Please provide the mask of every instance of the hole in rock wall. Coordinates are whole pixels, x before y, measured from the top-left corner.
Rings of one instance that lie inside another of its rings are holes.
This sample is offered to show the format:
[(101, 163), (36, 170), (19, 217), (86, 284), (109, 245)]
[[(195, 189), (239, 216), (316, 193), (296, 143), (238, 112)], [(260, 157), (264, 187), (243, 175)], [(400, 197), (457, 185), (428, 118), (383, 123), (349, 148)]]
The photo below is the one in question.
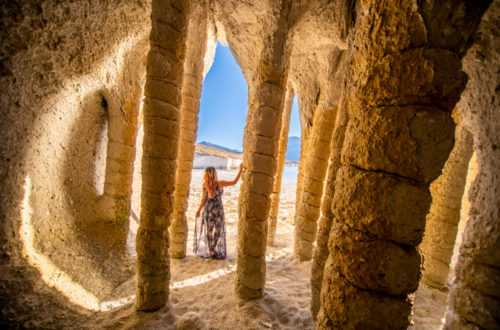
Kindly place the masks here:
[(93, 183), (97, 193), (100, 197), (104, 192), (104, 187), (106, 164), (107, 151), (108, 139), (108, 127), (109, 123), (108, 110), (108, 103), (105, 97), (101, 93), (100, 98), (101, 96), (100, 104), (102, 108), (102, 112), (101, 117), (98, 123), (99, 127), (100, 134), (98, 140), (97, 146), (95, 151), (94, 166), (94, 172)]

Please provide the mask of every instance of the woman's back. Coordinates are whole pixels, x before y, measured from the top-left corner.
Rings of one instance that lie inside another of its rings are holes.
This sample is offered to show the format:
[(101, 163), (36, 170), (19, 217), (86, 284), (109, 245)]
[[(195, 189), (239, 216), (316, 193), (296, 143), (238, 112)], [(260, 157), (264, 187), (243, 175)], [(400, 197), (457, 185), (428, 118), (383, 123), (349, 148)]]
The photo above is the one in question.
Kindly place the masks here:
[(208, 258), (222, 259), (226, 258), (227, 253), (226, 248), (226, 236), (225, 229), (224, 212), (222, 200), (223, 187), (234, 185), (239, 179), (242, 169), (241, 165), (235, 180), (229, 181), (221, 181), (217, 180), (217, 173), (213, 167), (209, 167), (205, 169), (204, 178), (202, 200), (196, 214), (196, 220), (193, 250), (196, 255), (201, 257)]

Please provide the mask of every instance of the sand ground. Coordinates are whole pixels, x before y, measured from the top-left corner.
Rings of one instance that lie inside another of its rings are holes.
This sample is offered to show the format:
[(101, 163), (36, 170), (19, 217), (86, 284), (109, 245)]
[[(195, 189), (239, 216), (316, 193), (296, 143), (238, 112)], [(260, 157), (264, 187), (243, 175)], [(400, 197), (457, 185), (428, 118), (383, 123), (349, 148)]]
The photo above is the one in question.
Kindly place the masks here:
[[(237, 185), (225, 188), (223, 198), (227, 236), (227, 258), (223, 260), (209, 260), (196, 257), (192, 253), (194, 215), (200, 202), (203, 170), (193, 170), (188, 212), (189, 232), (187, 255), (184, 259), (171, 259), (170, 297), (166, 305), (154, 313), (136, 312), (134, 302), (137, 285), (137, 277), (133, 276), (118, 286), (101, 304), (104, 309), (99, 312), (79, 308), (74, 311), (57, 308), (66, 302), (59, 296), (44, 295), (53, 291), (44, 285), (34, 291), (45, 293), (39, 296), (32, 294), (21, 297), (30, 313), (22, 327), (31, 328), (140, 329), (314, 329), (315, 323), (309, 312), (311, 295), (310, 284), (310, 274), (311, 262), (298, 262), (292, 258), (293, 240), (293, 222), (295, 210), (296, 168), (285, 168), (282, 187), (275, 245), (266, 249), (266, 284), (264, 298), (252, 301), (242, 301), (235, 296), (233, 287), (235, 278), (238, 217), (238, 198), (241, 181)], [(423, 286), (415, 294), (414, 324), (410, 329), (441, 329), (446, 306), (446, 294)], [(114, 265), (118, 267), (135, 267), (135, 236), (140, 208), (140, 179), (134, 183), (133, 205), (127, 247), (129, 258), (123, 260), (127, 265)], [(24, 285), (23, 279), (9, 278), (8, 282), (14, 292)], [(220, 180), (232, 179), (237, 171), (218, 171)], [(37, 270), (26, 276), (39, 277)]]
[[(168, 304), (157, 313), (140, 313), (134, 317), (130, 317), (132, 305), (127, 308), (121, 308), (112, 319), (113, 327), (169, 329), (182, 328), (191, 329), (197, 326), (212, 329), (313, 329), (315, 325), (309, 311), (311, 295), (310, 290), (310, 262), (299, 262), (292, 259), (293, 241), (293, 223), (295, 207), (296, 178), (283, 178), (276, 240), (274, 246), (267, 248), (266, 255), (267, 263), (265, 296), (261, 299), (254, 301), (241, 301), (234, 294), (234, 283), (236, 264), (236, 252), (238, 221), (238, 198), (241, 181), (236, 185), (224, 189), (223, 200), (226, 224), (227, 246), (227, 258), (223, 260), (208, 260), (194, 256), (192, 249), (195, 213), (200, 202), (203, 171), (194, 169), (192, 173), (191, 187), (188, 211), (189, 235), (187, 256), (183, 259), (171, 259), (170, 297)], [(115, 290), (116, 297), (134, 294), (136, 277)], [(224, 180), (232, 179), (236, 175), (236, 171), (218, 170), (219, 179)], [(137, 225), (131, 220), (131, 236), (135, 231)], [(131, 237), (130, 245), (135, 243)], [(134, 209), (139, 201), (135, 200)]]

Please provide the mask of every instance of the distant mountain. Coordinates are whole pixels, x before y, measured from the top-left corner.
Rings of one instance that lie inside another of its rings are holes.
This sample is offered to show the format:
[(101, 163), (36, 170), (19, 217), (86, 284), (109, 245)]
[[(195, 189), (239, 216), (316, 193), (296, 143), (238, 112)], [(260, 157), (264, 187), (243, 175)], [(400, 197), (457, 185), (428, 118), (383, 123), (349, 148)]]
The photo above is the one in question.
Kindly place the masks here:
[(294, 136), (289, 136), (288, 139), (286, 155), (286, 160), (293, 160), (298, 161), (300, 157), (301, 139), (300, 137)]
[(234, 153), (241, 154), (243, 152), (238, 150), (232, 149), (218, 145), (214, 144), (210, 142), (204, 141), (200, 142), (199, 143), (199, 144), (207, 146), (218, 149)]
[[(301, 138), (296, 136), (290, 136), (288, 139), (286, 156), (286, 160), (298, 161), (300, 157)], [(203, 141), (198, 143), (198, 144), (225, 151), (238, 154), (242, 154), (242, 152), (238, 150), (232, 149), (205, 141)]]

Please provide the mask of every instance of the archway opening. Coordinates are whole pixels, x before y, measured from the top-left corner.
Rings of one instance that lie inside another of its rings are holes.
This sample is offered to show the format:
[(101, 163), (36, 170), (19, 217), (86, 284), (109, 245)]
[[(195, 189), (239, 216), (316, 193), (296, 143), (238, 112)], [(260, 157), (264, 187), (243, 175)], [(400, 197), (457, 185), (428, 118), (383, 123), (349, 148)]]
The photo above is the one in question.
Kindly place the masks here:
[[(208, 260), (197, 257), (193, 251), (195, 215), (199, 207), (202, 196), (203, 173), (206, 166), (215, 166), (220, 180), (230, 180), (235, 177), (243, 146), (243, 137), (247, 108), (248, 89), (244, 77), (229, 48), (217, 43), (214, 63), (204, 79), (201, 95), (195, 154), (191, 175), (189, 196), (186, 208), (187, 236), (186, 256), (181, 259), (171, 258), (170, 300), (176, 313), (181, 314), (188, 311), (195, 311), (204, 319), (206, 313), (226, 315), (226, 322), (232, 323), (235, 317), (251, 322), (259, 322), (264, 319), (270, 319), (269, 324), (278, 325), (297, 322), (289, 318), (297, 308), (303, 309), (309, 304), (308, 288), (310, 268), (310, 263), (296, 263), (291, 257), (293, 250), (293, 227), (301, 129), (297, 97), (293, 98), (293, 93), (289, 98), (294, 100), (287, 129), (289, 159), (283, 174), (276, 244), (267, 247), (266, 254), (267, 281), (264, 298), (261, 302), (240, 302), (241, 312), (231, 314), (227, 312), (236, 301), (237, 297), (234, 292), (239, 220), (238, 208), (241, 180), (234, 186), (225, 188), (222, 198), (224, 207), (227, 257), (223, 260)], [(251, 319), (245, 311), (251, 309), (262, 314), (257, 320)], [(307, 314), (300, 316), (308, 323), (313, 321)], [(214, 307), (209, 311), (202, 308), (206, 303)], [(234, 156), (237, 161), (232, 163), (226, 160)], [(212, 304), (214, 296), (219, 300), (216, 306)], [(195, 301), (184, 298), (196, 296)], [(171, 238), (173, 228), (171, 224), (170, 231)], [(288, 300), (294, 296), (292, 303)], [(240, 89), (236, 85), (240, 82)]]
[[(229, 47), (217, 42), (215, 52), (214, 60), (203, 81), (200, 100), (198, 125), (193, 163), (186, 216), (188, 225), (188, 238), (186, 256), (195, 256), (193, 250), (196, 216), (202, 197), (203, 174), (205, 169), (210, 166), (215, 168), (219, 180), (231, 181), (238, 174), (238, 168), (243, 159), (243, 136), (248, 106), (248, 87), (244, 76)], [(225, 188), (223, 192), (223, 200), (226, 240), (227, 261), (235, 262), (236, 258), (235, 247), (237, 239), (238, 205), (240, 180), (236, 185)], [(202, 267), (190, 275), (195, 276), (214, 271), (213, 267), (206, 268)]]

